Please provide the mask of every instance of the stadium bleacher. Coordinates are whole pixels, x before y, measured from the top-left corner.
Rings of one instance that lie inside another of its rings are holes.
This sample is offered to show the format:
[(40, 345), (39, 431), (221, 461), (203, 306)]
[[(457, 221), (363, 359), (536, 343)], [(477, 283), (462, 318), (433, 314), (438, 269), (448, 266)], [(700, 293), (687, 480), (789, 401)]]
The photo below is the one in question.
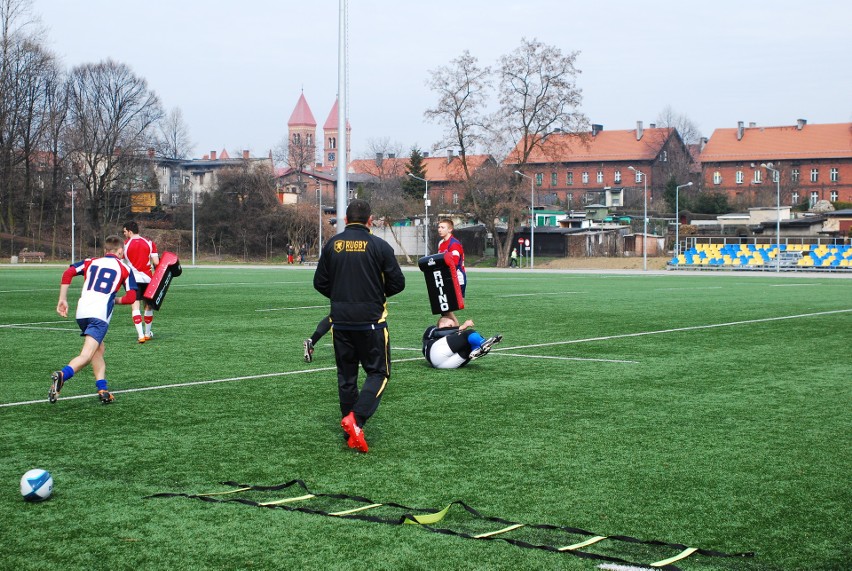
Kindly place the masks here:
[(685, 268), (774, 269), (778, 266), (785, 269), (825, 269), (852, 270), (852, 246), (841, 244), (837, 245), (817, 244), (780, 244), (780, 253), (778, 244), (706, 244), (696, 244), (670, 260), (669, 267)]

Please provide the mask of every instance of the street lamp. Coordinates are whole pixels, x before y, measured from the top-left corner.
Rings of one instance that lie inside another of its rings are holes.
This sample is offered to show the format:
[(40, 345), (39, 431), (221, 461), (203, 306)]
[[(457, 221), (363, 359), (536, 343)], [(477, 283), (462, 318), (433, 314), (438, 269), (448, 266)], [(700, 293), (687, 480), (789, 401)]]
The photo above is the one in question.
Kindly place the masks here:
[(681, 185), (676, 186), (676, 231), (675, 254), (676, 258), (679, 254), (679, 228), (680, 224), (679, 213), (679, 189), (682, 188), (692, 186), (693, 184), (692, 182), (688, 182), (688, 183)]
[(648, 227), (647, 204), (647, 179), (646, 174), (629, 165), (628, 169), (632, 170), (636, 173), (643, 179), (644, 185), (643, 200), (644, 204), (643, 225), (643, 238), (642, 242), (643, 264), (643, 270), (647, 272), (647, 247), (646, 247)]
[(323, 244), (322, 232), (323, 220), (322, 206), (321, 193), (321, 185), (319, 180), (309, 174), (308, 177), (314, 180), (317, 184), (316, 192), (319, 211), (318, 244), (318, 260), (321, 256), (321, 252)]
[(530, 242), (531, 249), (530, 252), (530, 268), (534, 269), (534, 228), (535, 224), (534, 199), (534, 179), (531, 177), (515, 169), (514, 173), (520, 175), (521, 177), (529, 179), (531, 182), (531, 203)]
[(773, 168), (773, 163), (769, 163), (763, 163), (759, 166), (775, 174), (774, 175), (776, 184), (777, 203), (776, 236), (776, 245), (777, 249), (776, 256), (776, 272), (780, 272), (780, 255), (781, 251), (780, 244), (780, 224), (781, 214), (780, 191), (780, 170)]
[(75, 218), (75, 191), (73, 181), (70, 176), (65, 178), (70, 182), (71, 190), (71, 262), (73, 263), (76, 261), (75, 256), (75, 227), (76, 223)]
[(195, 262), (196, 253), (196, 219), (195, 214), (196, 198), (194, 188), (191, 180), (188, 176), (186, 180), (189, 186), (191, 194), (192, 214), (192, 243), (191, 247), (192, 253), (192, 265), (194, 268), (196, 261)]
[(424, 178), (419, 177), (411, 173), (408, 173), (408, 176), (421, 181), (425, 182), (425, 192), (423, 197), (425, 206), (425, 217), (424, 236), (425, 246), (424, 248), (425, 252), (425, 256), (429, 256), (428, 229), (429, 220), (428, 211), (429, 204), (428, 193), (428, 181)]

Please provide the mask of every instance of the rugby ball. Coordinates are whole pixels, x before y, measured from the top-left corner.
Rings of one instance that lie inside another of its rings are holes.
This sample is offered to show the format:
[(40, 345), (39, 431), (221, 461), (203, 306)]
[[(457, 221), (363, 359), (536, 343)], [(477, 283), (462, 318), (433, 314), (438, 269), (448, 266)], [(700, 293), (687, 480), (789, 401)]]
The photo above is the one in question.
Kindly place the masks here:
[(51, 496), (53, 488), (53, 479), (50, 473), (42, 469), (33, 469), (26, 472), (21, 479), (20, 486), (20, 490), (24, 500), (33, 502), (46, 500)]

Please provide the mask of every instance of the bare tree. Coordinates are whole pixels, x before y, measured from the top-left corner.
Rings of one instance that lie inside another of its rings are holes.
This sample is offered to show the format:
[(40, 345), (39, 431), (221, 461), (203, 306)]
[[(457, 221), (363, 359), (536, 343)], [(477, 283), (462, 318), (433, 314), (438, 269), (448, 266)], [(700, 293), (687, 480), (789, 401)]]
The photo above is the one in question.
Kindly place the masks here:
[(158, 135), (156, 141), (156, 147), (159, 154), (163, 157), (173, 159), (187, 159), (191, 154), (193, 145), (189, 133), (189, 129), (184, 120), (182, 112), (180, 108), (173, 108), (158, 124)]
[(465, 179), (470, 179), (471, 174), (467, 160), (467, 155), (475, 150), (478, 145), (484, 141), (487, 130), (485, 112), (489, 90), (492, 86), (490, 67), (480, 67), (477, 59), (465, 50), (462, 55), (453, 60), (449, 64), (430, 71), (431, 77), (427, 84), (431, 90), (439, 94), (436, 106), (424, 112), (425, 117), (444, 126), (445, 132), (442, 140), (437, 143), (436, 148), (458, 148)]
[(74, 174), (84, 192), (94, 240), (99, 242), (104, 225), (121, 215), (122, 196), (115, 187), (115, 181), (138, 166), (138, 162), (155, 140), (154, 127), (164, 114), (157, 95), (148, 88), (146, 80), (135, 75), (127, 65), (109, 60), (94, 64), (85, 64), (72, 69), (69, 80), (69, 119), (68, 142), (75, 170)]
[(500, 59), (499, 109), (492, 123), (500, 128), (500, 133), (512, 143), (513, 151), (507, 160), (520, 167), (526, 165), (532, 152), (541, 146), (547, 134), (559, 129), (565, 132), (581, 132), (587, 130), (588, 118), (578, 110), (582, 100), (582, 93), (575, 83), (580, 71), (575, 65), (579, 52), (575, 51), (566, 55), (558, 48), (544, 44), (535, 39), (531, 40), (524, 38), (519, 48)]
[(660, 113), (657, 118), (656, 123), (657, 127), (670, 128), (675, 128), (678, 132), (683, 142), (688, 145), (697, 144), (700, 140), (702, 135), (698, 127), (689, 117), (684, 114), (676, 112), (669, 104)]

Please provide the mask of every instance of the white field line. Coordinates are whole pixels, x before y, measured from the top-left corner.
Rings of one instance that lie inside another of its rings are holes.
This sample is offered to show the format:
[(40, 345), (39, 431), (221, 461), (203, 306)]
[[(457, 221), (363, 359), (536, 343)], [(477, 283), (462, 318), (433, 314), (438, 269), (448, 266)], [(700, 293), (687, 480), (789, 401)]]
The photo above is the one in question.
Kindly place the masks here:
[[(256, 309), (255, 312), (262, 312), (283, 311), (296, 310), (313, 309), (322, 308), (329, 309), (329, 305), (327, 303), (323, 305), (314, 306), (310, 306), (290, 307), (276, 308)], [(389, 305), (399, 303), (394, 301), (388, 301), (387, 304)]]
[(31, 326), (49, 324), (75, 324), (75, 323), (63, 320), (53, 320), (55, 321), (32, 322), (28, 323), (6, 324), (0, 324), (0, 328), (36, 328)]
[(565, 291), (563, 292), (534, 293), (513, 294), (509, 294), (497, 297), (506, 298), (513, 297), (536, 296), (554, 295), (575, 294), (584, 294), (588, 292), (582, 291)]
[[(232, 282), (210, 283), (184, 284), (174, 283), (169, 287), (174, 288), (186, 288), (199, 287), (222, 286), (247, 285), (259, 285), (263, 286), (285, 284), (310, 284), (310, 282), (304, 281), (274, 281), (272, 282)], [(3, 290), (0, 290), (0, 294), (15, 293), (27, 293), (47, 291), (59, 291), (55, 288), (39, 288), (37, 289)], [(75, 288), (72, 286), (71, 291)]]
[(770, 284), (769, 287), (788, 287), (809, 286), (815, 286), (824, 285), (820, 283), (793, 283), (791, 284)]
[[(543, 355), (528, 355), (502, 352), (500, 353), (494, 353), (503, 356), (508, 356), (524, 358), (545, 359), (577, 361), (585, 361), (600, 362), (615, 363), (636, 364), (640, 361), (628, 360), (608, 359), (588, 358), (551, 356)], [(513, 348), (506, 348), (510, 350)]]
[(852, 309), (837, 310), (768, 318), (755, 319), (715, 324), (693, 326), (652, 331), (623, 334), (590, 338), (544, 343), (502, 348), (496, 347), (491, 351), (500, 351), (563, 345), (598, 341), (672, 333), (733, 326), (769, 322), (828, 315), (846, 313), (852, 312)]
[(723, 289), (723, 286), (708, 286), (706, 287), (681, 287), (659, 288), (655, 288), (654, 292), (655, 291), (691, 291), (696, 290), (719, 289)]
[[(837, 310), (771, 318), (767, 318), (680, 328), (582, 339), (512, 347), (494, 348), (492, 352), (580, 343), (676, 332), (689, 331), (784, 320), (852, 312), (852, 309)], [(256, 375), (197, 381), (111, 391), (115, 394), (119, 394), (203, 385), (246, 380), (328, 371), (335, 371), (336, 367), (318, 368), (284, 372), (269, 373)], [(46, 399), (38, 400), (4, 403), (0, 403), (0, 408), (42, 403), (47, 403)], [(393, 360), (393, 363), (419, 361), (423, 357), (412, 357), (403, 359)], [(78, 395), (62, 398), (66, 400), (85, 398), (92, 398), (97, 395)]]

